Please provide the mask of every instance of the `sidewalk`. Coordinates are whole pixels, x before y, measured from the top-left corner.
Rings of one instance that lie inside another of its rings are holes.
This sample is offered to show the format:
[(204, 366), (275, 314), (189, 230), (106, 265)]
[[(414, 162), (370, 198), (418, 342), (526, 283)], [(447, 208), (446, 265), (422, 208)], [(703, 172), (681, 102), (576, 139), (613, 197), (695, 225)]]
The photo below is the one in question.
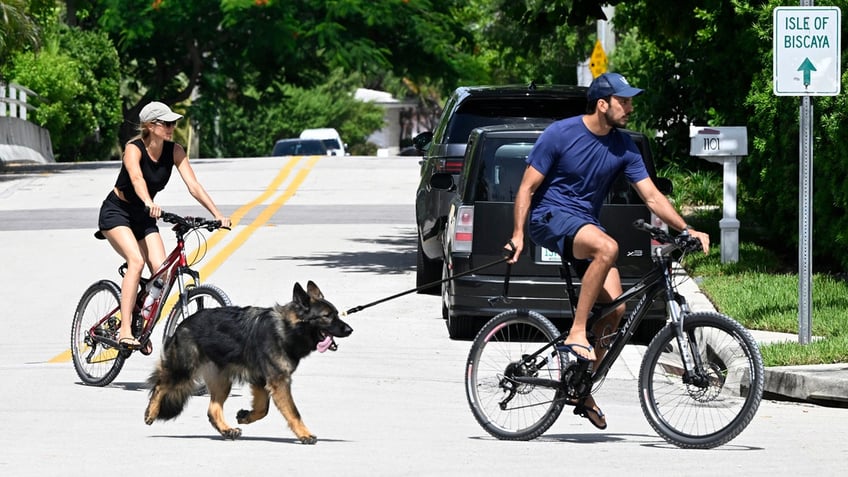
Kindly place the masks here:
[[(820, 405), (843, 407), (848, 407), (848, 363), (837, 364), (770, 367), (765, 368), (764, 398), (771, 399), (802, 401)], [(682, 282), (678, 289), (686, 298), (692, 311), (716, 311), (713, 305), (701, 291), (693, 279), (680, 276)], [(797, 341), (799, 336), (792, 334), (750, 330), (753, 337), (761, 344), (782, 341)]]

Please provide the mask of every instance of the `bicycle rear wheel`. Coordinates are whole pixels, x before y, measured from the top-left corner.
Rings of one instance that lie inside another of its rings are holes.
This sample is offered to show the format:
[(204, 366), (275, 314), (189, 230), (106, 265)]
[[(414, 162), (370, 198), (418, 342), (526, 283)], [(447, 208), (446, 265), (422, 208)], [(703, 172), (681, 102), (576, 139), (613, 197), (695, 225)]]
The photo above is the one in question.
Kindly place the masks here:
[(748, 331), (730, 317), (713, 312), (698, 312), (684, 317), (683, 329), (688, 337), (690, 350), (700, 368), (696, 378), (687, 383), (683, 379), (684, 368), (677, 339), (673, 325), (666, 326), (649, 344), (641, 366), (639, 382), (641, 407), (647, 419), (656, 432), (669, 442), (683, 448), (709, 449), (727, 443), (743, 431), (755, 415), (762, 397), (764, 385), (764, 371), (762, 359), (758, 346)]
[(74, 367), (78, 376), (87, 385), (104, 386), (112, 382), (123, 367), (127, 354), (116, 348), (94, 340), (90, 335), (90, 330), (97, 325), (94, 333), (117, 342), (120, 323), (120, 287), (110, 280), (101, 280), (90, 286), (84, 293), (75, 311), (71, 333), (71, 350)]
[(163, 336), (163, 343), (174, 334), (178, 325), (188, 317), (197, 312), (203, 309), (227, 306), (231, 306), (231, 302), (228, 296), (219, 288), (213, 285), (208, 284), (204, 284), (199, 286), (186, 289), (187, 305), (187, 313), (185, 313), (179, 301), (174, 305), (167, 318)]
[(560, 333), (552, 323), (542, 315), (535, 312), (523, 310), (509, 310), (494, 317), (480, 330), (473, 342), (467, 361), (465, 381), (467, 398), (473, 415), (483, 429), (496, 438), (506, 440), (531, 440), (543, 434), (556, 420), (562, 411), (565, 400), (558, 388), (516, 382), (513, 377), (532, 377), (559, 383), (564, 361), (560, 353), (552, 349), (533, 359), (523, 359), (557, 337)]

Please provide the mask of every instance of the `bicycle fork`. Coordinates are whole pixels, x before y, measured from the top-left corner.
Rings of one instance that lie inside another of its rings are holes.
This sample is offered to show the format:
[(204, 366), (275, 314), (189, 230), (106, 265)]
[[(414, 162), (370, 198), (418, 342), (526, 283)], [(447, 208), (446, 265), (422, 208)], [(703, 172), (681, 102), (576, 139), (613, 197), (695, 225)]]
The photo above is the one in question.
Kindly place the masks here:
[(697, 343), (693, 343), (694, 337), (685, 332), (684, 325), (687, 315), (691, 312), (684, 297), (676, 293), (672, 292), (666, 304), (667, 312), (675, 331), (675, 335), (679, 350), (684, 370), (682, 378), (684, 384), (690, 384), (700, 387), (706, 387), (709, 383), (709, 378), (702, 372), (703, 366), (700, 354), (696, 353), (693, 354), (693, 349), (697, 349)]

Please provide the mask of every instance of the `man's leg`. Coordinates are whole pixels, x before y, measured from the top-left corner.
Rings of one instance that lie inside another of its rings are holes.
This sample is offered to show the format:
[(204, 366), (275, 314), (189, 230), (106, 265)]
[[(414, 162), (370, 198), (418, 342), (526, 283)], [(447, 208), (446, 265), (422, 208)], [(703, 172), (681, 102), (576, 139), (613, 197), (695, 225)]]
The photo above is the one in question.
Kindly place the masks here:
[[(596, 338), (596, 354), (599, 361), (602, 359), (606, 352), (606, 342), (603, 338), (610, 335), (616, 329), (627, 307), (623, 304), (618, 307), (612, 313), (596, 322), (592, 328), (592, 332)], [(613, 266), (608, 273), (602, 289), (597, 298), (595, 303), (608, 303), (620, 296), (623, 292), (618, 268)]]
[[(582, 346), (573, 348), (575, 352), (590, 360), (596, 360), (597, 356), (594, 350), (588, 350), (581, 347), (589, 347), (586, 329), (589, 314), (597, 299), (603, 295), (605, 299), (615, 288), (605, 291), (605, 286), (610, 272), (618, 256), (618, 243), (596, 226), (590, 224), (582, 227), (575, 236), (573, 242), (573, 256), (577, 259), (592, 260), (581, 280), (581, 286), (572, 327), (564, 343), (568, 345), (575, 344)], [(615, 276), (619, 291), (621, 287), (616, 270)]]
[[(606, 317), (596, 322), (592, 329), (592, 331), (596, 338), (596, 346), (595, 350), (598, 361), (602, 360), (607, 351), (604, 337), (610, 335), (617, 326), (627, 307), (623, 304), (612, 313)], [(607, 276), (603, 288), (596, 299), (598, 303), (610, 302), (622, 293), (619, 271), (616, 267), (612, 267)], [(577, 413), (591, 421), (598, 429), (606, 429), (606, 417), (591, 394), (583, 402), (584, 409)]]

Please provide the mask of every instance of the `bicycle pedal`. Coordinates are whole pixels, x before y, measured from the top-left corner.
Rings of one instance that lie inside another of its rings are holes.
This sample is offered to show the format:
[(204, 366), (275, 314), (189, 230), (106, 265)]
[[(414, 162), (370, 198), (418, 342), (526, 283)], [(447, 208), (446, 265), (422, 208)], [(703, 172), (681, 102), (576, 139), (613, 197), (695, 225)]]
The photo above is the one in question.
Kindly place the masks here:
[(149, 341), (148, 341), (143, 344), (138, 349), (143, 355), (148, 356), (152, 354), (153, 350), (153, 346), (151, 342)]

